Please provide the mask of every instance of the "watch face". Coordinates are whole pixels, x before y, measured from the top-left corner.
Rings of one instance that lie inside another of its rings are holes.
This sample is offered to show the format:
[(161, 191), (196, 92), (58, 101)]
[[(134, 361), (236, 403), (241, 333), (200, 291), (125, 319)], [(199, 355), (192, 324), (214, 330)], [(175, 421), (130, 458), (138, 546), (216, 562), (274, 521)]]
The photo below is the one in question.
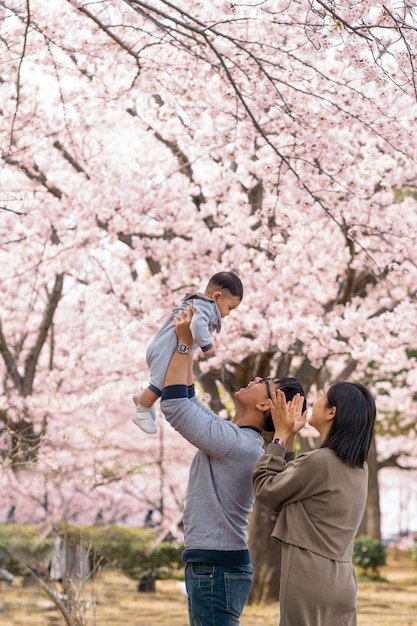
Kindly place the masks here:
[(179, 352), (184, 353), (188, 353), (189, 351), (188, 346), (185, 344), (179, 344), (177, 349), (178, 349)]

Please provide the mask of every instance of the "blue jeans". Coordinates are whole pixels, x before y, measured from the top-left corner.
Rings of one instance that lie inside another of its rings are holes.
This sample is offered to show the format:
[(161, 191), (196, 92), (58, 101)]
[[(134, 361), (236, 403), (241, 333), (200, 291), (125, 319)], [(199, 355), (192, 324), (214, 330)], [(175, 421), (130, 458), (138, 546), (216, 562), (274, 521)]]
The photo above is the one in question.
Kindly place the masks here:
[(191, 626), (238, 626), (240, 616), (243, 610), (253, 582), (253, 565), (228, 566), (198, 563), (187, 563), (185, 571), (185, 579), (188, 601), (189, 622)]

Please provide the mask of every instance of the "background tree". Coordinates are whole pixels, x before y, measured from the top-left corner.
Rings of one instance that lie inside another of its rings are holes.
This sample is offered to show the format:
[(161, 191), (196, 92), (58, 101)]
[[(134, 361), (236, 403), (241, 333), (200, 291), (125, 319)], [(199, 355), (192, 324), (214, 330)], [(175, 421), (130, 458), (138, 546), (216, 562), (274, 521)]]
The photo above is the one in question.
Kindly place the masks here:
[[(21, 5), (1, 0), (0, 131), (2, 138), (0, 259), (2, 296), (0, 348), (3, 388), (0, 410), (3, 468), (2, 485), (9, 508), (23, 518), (23, 502), (37, 502), (36, 518), (95, 518), (99, 511), (112, 520), (137, 523), (152, 502), (160, 511), (160, 483), (169, 504), (163, 515), (169, 523), (179, 512), (191, 450), (174, 435), (164, 450), (165, 466), (177, 469), (160, 474), (154, 470), (162, 455), (159, 438), (143, 438), (129, 423), (132, 392), (147, 381), (144, 348), (169, 309), (187, 289), (204, 287), (209, 274), (224, 268), (238, 271), (245, 284), (243, 305), (225, 322), (215, 358), (195, 363), (199, 382), (212, 406), (226, 416), (233, 412), (233, 391), (259, 374), (297, 375), (311, 398), (336, 376), (368, 383), (378, 397), (378, 435), (371, 462), (371, 488), (366, 523), (371, 535), (380, 535), (377, 469), (387, 462), (412, 466), (406, 455), (415, 455), (416, 382), (413, 355), (416, 321), (416, 173), (415, 9), (407, 3), (392, 3), (382, 8), (373, 2), (265, 2), (249, 4), (111, 0), (101, 2), (29, 0)], [(307, 429), (302, 447), (314, 445)], [(265, 526), (250, 539), (269, 536)], [(263, 580), (257, 580), (253, 594), (259, 594)], [(166, 438), (173, 433), (161, 422)], [(255, 554), (265, 548), (254, 543)]]

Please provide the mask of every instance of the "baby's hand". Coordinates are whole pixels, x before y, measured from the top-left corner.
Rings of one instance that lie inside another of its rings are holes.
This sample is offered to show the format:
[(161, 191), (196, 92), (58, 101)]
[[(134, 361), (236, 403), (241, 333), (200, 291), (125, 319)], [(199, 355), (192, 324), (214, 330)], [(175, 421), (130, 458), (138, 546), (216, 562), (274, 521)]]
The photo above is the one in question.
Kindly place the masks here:
[(215, 354), (215, 349), (214, 347), (204, 352), (203, 353), (203, 357), (207, 358)]

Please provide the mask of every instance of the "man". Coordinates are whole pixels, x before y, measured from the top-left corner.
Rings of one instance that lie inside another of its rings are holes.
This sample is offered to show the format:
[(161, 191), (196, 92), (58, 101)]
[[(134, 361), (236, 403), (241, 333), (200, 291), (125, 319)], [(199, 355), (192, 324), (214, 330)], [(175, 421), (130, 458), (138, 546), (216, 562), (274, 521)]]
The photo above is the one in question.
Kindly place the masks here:
[(253, 503), (252, 473), (255, 464), (264, 452), (262, 432), (274, 430), (270, 415), (271, 390), (282, 389), (289, 400), (297, 394), (305, 395), (298, 382), (291, 377), (278, 380), (257, 378), (235, 393), (236, 410), (233, 422), (221, 419), (196, 399), (193, 386), (187, 387), (187, 374), (192, 364), (191, 348), (193, 343), (190, 327), (193, 311), (189, 308), (186, 315), (182, 310), (175, 320), (178, 347), (169, 364), (161, 397), (161, 408), (166, 418), (175, 429), (198, 449), (191, 466), (184, 513), (184, 547), (183, 560), (186, 564), (185, 577), (187, 591), (190, 626), (237, 626), (253, 581), (253, 569), (247, 545), (246, 530)]

